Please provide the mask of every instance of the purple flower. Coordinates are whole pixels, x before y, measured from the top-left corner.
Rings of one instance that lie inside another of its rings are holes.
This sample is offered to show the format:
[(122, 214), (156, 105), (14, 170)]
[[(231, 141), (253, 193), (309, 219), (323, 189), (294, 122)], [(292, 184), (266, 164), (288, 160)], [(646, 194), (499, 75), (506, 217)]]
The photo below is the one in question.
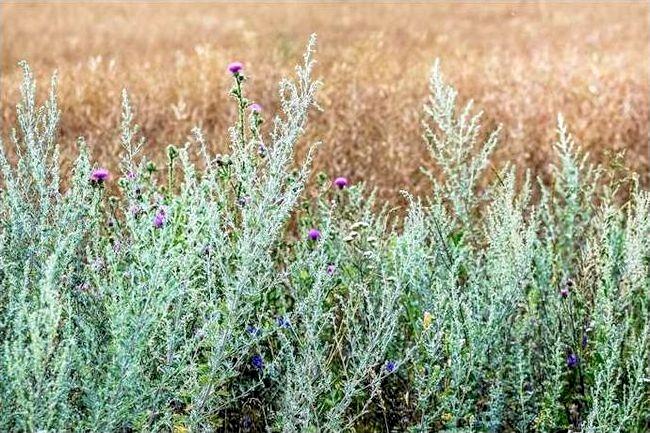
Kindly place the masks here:
[(341, 189), (345, 188), (348, 184), (348, 182), (347, 178), (343, 177), (339, 177), (334, 180), (334, 185)]
[(335, 275), (334, 274), (336, 270), (336, 266), (333, 264), (329, 264), (326, 271), (329, 276)]
[(250, 109), (252, 113), (257, 113), (257, 114), (261, 113), (262, 109), (261, 105), (257, 103), (252, 103), (254, 104), (250, 105)]
[(105, 168), (97, 168), (92, 171), (90, 178), (91, 182), (95, 184), (101, 184), (108, 180), (110, 177), (110, 172)]
[(153, 222), (154, 227), (159, 229), (163, 227), (165, 224), (167, 220), (167, 216), (164, 208), (159, 208), (154, 217)]
[(387, 361), (385, 365), (385, 369), (388, 373), (392, 373), (394, 372), (396, 368), (396, 364), (395, 362), (391, 360), (392, 361)]
[(569, 368), (573, 368), (577, 366), (579, 362), (579, 360), (578, 356), (574, 353), (570, 353), (567, 357), (566, 361)]
[(259, 371), (262, 371), (264, 368), (264, 362), (262, 356), (259, 354), (255, 354), (251, 359), (251, 363), (253, 367)]
[(135, 172), (131, 171), (129, 171), (126, 176), (128, 180), (135, 180), (137, 178), (137, 174)]
[(239, 74), (243, 69), (243, 63), (239, 62), (240, 61), (236, 61), (231, 63), (228, 65), (228, 71), (235, 75)]
[(569, 294), (569, 291), (567, 287), (563, 287), (560, 291), (560, 294), (562, 298), (567, 298)]
[(309, 230), (308, 234), (308, 238), (313, 241), (316, 241), (320, 239), (321, 237), (321, 232), (317, 229), (313, 228)]

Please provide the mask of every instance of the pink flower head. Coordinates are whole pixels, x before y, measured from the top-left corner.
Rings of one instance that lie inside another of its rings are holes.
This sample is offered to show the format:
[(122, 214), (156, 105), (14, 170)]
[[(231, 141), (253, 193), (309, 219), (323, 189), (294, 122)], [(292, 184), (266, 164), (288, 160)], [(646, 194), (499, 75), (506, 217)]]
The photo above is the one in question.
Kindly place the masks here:
[(340, 189), (341, 189), (345, 188), (348, 184), (348, 182), (347, 178), (343, 177), (339, 177), (335, 179), (333, 183)]
[(253, 103), (250, 107), (251, 112), (253, 113), (257, 113), (259, 114), (262, 110), (261, 104)]
[(243, 63), (238, 61), (236, 61), (229, 64), (228, 67), (229, 72), (230, 72), (235, 75), (240, 73), (243, 69)]
[(154, 227), (159, 229), (163, 227), (167, 220), (167, 217), (166, 212), (164, 208), (159, 208), (154, 217), (153, 222)]
[(318, 230), (314, 228), (313, 228), (309, 230), (308, 234), (308, 238), (313, 241), (315, 241), (319, 240), (321, 236), (321, 232)]
[(91, 182), (98, 184), (101, 184), (106, 181), (110, 178), (110, 172), (105, 168), (97, 168), (92, 171), (90, 178)]

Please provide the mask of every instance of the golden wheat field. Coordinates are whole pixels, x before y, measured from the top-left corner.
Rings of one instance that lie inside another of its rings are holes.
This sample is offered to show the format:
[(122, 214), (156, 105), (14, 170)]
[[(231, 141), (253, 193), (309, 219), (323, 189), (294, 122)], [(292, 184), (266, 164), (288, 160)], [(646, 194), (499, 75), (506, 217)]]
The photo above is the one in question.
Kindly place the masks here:
[(439, 58), (445, 75), (458, 89), (462, 100), (473, 98), (485, 114), (485, 125), (503, 124), (502, 140), (494, 164), (511, 160), (542, 175), (547, 171), (555, 133), (556, 113), (562, 112), (580, 144), (591, 152), (593, 158), (607, 164), (621, 150), (631, 168), (648, 173), (649, 83), (649, 7), (646, 3), (512, 4), (228, 4), (224, 3), (140, 4), (1, 4), (0, 10), (2, 46), (1, 89), (3, 132), (11, 125), (21, 74), (16, 62), (28, 59), (44, 89), (52, 72), (58, 69), (62, 123), (61, 146), (64, 157), (80, 134), (88, 138), (95, 161), (113, 167), (119, 155), (118, 135), (121, 89), (126, 86), (136, 104), (137, 118), (148, 140), (148, 153), (161, 157), (167, 143), (183, 144), (192, 126), (201, 124), (215, 149), (227, 148), (227, 128), (236, 117), (236, 108), (227, 95), (231, 84), (225, 65), (234, 60), (243, 61), (250, 79), (249, 96), (271, 113), (278, 106), (277, 83), (299, 60), (310, 33), (318, 34), (317, 74), (325, 83), (318, 99), (323, 110), (312, 115), (307, 138), (323, 142), (314, 165), (332, 176), (341, 174), (378, 188), (382, 197), (396, 197), (400, 189), (420, 190), (426, 183), (419, 167), (431, 164), (421, 137), (422, 106), (427, 94), (427, 77), (433, 60)]

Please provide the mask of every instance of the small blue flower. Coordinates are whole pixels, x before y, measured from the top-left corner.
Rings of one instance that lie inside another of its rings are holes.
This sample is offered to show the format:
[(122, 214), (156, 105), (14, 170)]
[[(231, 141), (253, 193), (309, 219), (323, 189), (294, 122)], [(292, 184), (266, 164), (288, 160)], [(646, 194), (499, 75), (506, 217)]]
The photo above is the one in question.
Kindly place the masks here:
[(248, 415), (246, 415), (242, 417), (241, 422), (241, 426), (244, 430), (245, 431), (250, 431), (251, 427), (252, 429), (253, 423), (252, 418)]
[(391, 361), (387, 361), (385, 365), (385, 370), (389, 373), (393, 373), (396, 369), (396, 364), (394, 361), (390, 360)]
[(574, 353), (570, 353), (567, 357), (566, 361), (569, 368), (573, 368), (577, 366), (579, 362), (579, 360), (578, 356)]
[(264, 362), (262, 356), (259, 354), (255, 354), (251, 359), (251, 363), (253, 367), (259, 371), (262, 371), (264, 368)]
[(258, 336), (262, 333), (261, 332), (257, 327), (250, 325), (246, 328), (247, 333), (251, 335), (252, 336)]
[(284, 317), (285, 316), (278, 316), (276, 320), (278, 326), (282, 328), (290, 328), (291, 326), (289, 319)]

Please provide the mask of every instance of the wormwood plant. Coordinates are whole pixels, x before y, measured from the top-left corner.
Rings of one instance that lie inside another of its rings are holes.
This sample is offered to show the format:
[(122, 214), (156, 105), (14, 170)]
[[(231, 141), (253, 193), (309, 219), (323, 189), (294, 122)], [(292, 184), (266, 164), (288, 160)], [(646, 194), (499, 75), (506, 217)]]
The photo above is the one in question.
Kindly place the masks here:
[(246, 71), (239, 61), (228, 65), (237, 112), (227, 155), (210, 154), (205, 136), (197, 127), (184, 145), (167, 147), (167, 162), (161, 168), (141, 154), (145, 146), (128, 95), (123, 92), (121, 129), (122, 161), (115, 174), (93, 163), (83, 139), (77, 141), (77, 157), (69, 180), (61, 183), (58, 159), (56, 79), (43, 106), (37, 104), (35, 82), (26, 63), (15, 131), (0, 146), (1, 189), (0, 211), (0, 431), (197, 432), (226, 431), (323, 432), (357, 431), (466, 432), (645, 432), (650, 428), (649, 363), (650, 194), (639, 186), (636, 176), (591, 165), (572, 139), (561, 116), (558, 121), (557, 157), (551, 182), (517, 181), (516, 166), (496, 167), (488, 187), (481, 188), (491, 152), (498, 144), (499, 131), (484, 132), (471, 103), (459, 108), (457, 93), (443, 78), (437, 61), (431, 73), (430, 96), (424, 108), (424, 138), (435, 164), (430, 196), (405, 195), (409, 204), (402, 217), (376, 203), (373, 194), (341, 177), (319, 176), (314, 199), (301, 199), (316, 146), (311, 145), (305, 158), (298, 161), (293, 152), (305, 128), (320, 83), (312, 79), (313, 37), (294, 79), (280, 82), (281, 113), (272, 118), (245, 93)]

